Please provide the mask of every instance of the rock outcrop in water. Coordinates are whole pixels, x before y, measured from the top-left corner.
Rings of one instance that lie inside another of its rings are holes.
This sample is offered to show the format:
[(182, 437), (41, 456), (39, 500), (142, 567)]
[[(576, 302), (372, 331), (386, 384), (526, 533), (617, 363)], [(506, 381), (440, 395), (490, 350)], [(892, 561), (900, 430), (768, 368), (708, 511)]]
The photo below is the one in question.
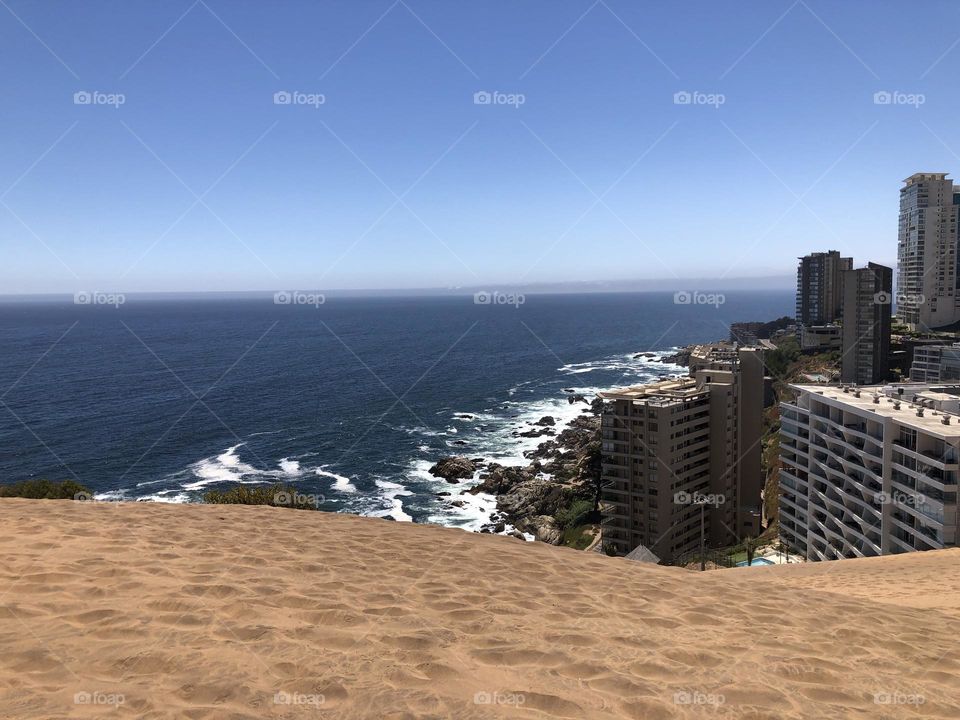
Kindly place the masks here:
[(451, 456), (443, 458), (435, 464), (429, 469), (429, 473), (437, 477), (441, 477), (448, 482), (453, 483), (459, 482), (459, 480), (472, 477), (477, 467), (477, 463), (471, 459), (461, 456)]

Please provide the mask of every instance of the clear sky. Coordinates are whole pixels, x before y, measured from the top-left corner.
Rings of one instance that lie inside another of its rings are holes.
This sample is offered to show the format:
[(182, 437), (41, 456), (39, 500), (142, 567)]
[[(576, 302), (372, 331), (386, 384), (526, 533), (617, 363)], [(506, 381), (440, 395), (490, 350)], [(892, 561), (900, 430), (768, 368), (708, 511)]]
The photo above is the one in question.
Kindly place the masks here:
[[(960, 4), (952, 0), (907, 3), (875, 1), (635, 2), (616, 0), (461, 2), (446, 0), (196, 0), (88, 2), (0, 0), (0, 292), (402, 288), (635, 278), (742, 277), (791, 274), (799, 253), (834, 248), (865, 261), (895, 263), (898, 190), (902, 179), (918, 170), (960, 173)], [(488, 104), (475, 104), (476, 92), (500, 93)], [(886, 105), (873, 99), (880, 92), (899, 93)], [(276, 104), (274, 95), (287, 92), (292, 102)]]

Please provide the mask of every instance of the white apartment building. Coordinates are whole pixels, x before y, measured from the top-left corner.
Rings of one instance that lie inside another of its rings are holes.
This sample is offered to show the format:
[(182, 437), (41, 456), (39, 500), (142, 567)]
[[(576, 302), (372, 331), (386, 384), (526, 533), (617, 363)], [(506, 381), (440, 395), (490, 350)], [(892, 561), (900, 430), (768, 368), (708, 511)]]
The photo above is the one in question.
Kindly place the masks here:
[(910, 378), (911, 382), (930, 383), (955, 382), (960, 384), (960, 343), (955, 343), (951, 345), (919, 345), (914, 349), (912, 362), (910, 370)]
[(883, 555), (956, 546), (958, 518), (957, 487), (960, 457), (960, 386), (908, 384), (860, 387), (853, 386), (791, 385), (797, 396), (795, 403), (781, 403), (780, 538), (787, 546), (812, 561)]
[(958, 280), (958, 211), (960, 200), (960, 189), (943, 173), (917, 173), (906, 179), (900, 193), (900, 208), (898, 234), (897, 312), (898, 321), (916, 330), (944, 327), (960, 321), (960, 305), (957, 294)]

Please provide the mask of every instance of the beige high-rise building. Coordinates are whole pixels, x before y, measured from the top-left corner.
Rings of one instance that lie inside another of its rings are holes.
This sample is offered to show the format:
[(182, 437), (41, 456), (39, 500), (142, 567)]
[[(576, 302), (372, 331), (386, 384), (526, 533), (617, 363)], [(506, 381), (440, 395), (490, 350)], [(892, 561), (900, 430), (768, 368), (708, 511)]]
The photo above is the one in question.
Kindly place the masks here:
[(712, 547), (731, 545), (760, 532), (760, 510), (763, 481), (761, 469), (761, 445), (764, 365), (760, 349), (739, 349), (721, 345), (700, 347), (692, 353), (689, 377), (599, 393), (605, 401), (602, 416), (603, 467), (602, 541), (623, 555), (642, 545), (665, 561), (699, 548), (702, 510), (704, 514), (705, 543)]
[(900, 191), (900, 207), (898, 237), (897, 320), (915, 330), (923, 330), (948, 326), (960, 321), (960, 304), (958, 296), (958, 211), (960, 207), (960, 189), (943, 173), (917, 173), (904, 180), (904, 186)]

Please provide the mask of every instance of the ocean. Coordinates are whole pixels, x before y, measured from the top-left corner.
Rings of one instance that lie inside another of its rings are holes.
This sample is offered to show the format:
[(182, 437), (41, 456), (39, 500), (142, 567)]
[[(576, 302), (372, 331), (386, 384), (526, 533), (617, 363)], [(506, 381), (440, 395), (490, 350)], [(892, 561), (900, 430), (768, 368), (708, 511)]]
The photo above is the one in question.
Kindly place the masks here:
[(463, 495), (461, 508), (436, 493), (464, 489), (429, 475), (428, 468), (442, 456), (460, 454), (510, 464), (525, 463), (522, 453), (548, 438), (516, 437), (544, 415), (552, 415), (560, 425), (587, 409), (566, 399), (572, 394), (591, 395), (600, 389), (650, 381), (685, 370), (658, 360), (680, 345), (728, 337), (730, 322), (771, 319), (793, 313), (793, 292), (726, 292), (723, 304), (676, 304), (672, 293), (527, 295), (521, 304), (474, 304), (474, 297), (327, 297), (322, 304), (275, 304), (273, 296), (126, 298), (122, 304), (74, 304), (72, 299), (20, 299), (0, 301), (0, 483), (30, 478), (75, 479), (93, 490), (96, 498), (180, 502), (199, 501), (205, 491), (235, 483), (287, 482), (322, 499), (322, 509), (477, 529), (485, 520), (494, 501), (483, 496)]

